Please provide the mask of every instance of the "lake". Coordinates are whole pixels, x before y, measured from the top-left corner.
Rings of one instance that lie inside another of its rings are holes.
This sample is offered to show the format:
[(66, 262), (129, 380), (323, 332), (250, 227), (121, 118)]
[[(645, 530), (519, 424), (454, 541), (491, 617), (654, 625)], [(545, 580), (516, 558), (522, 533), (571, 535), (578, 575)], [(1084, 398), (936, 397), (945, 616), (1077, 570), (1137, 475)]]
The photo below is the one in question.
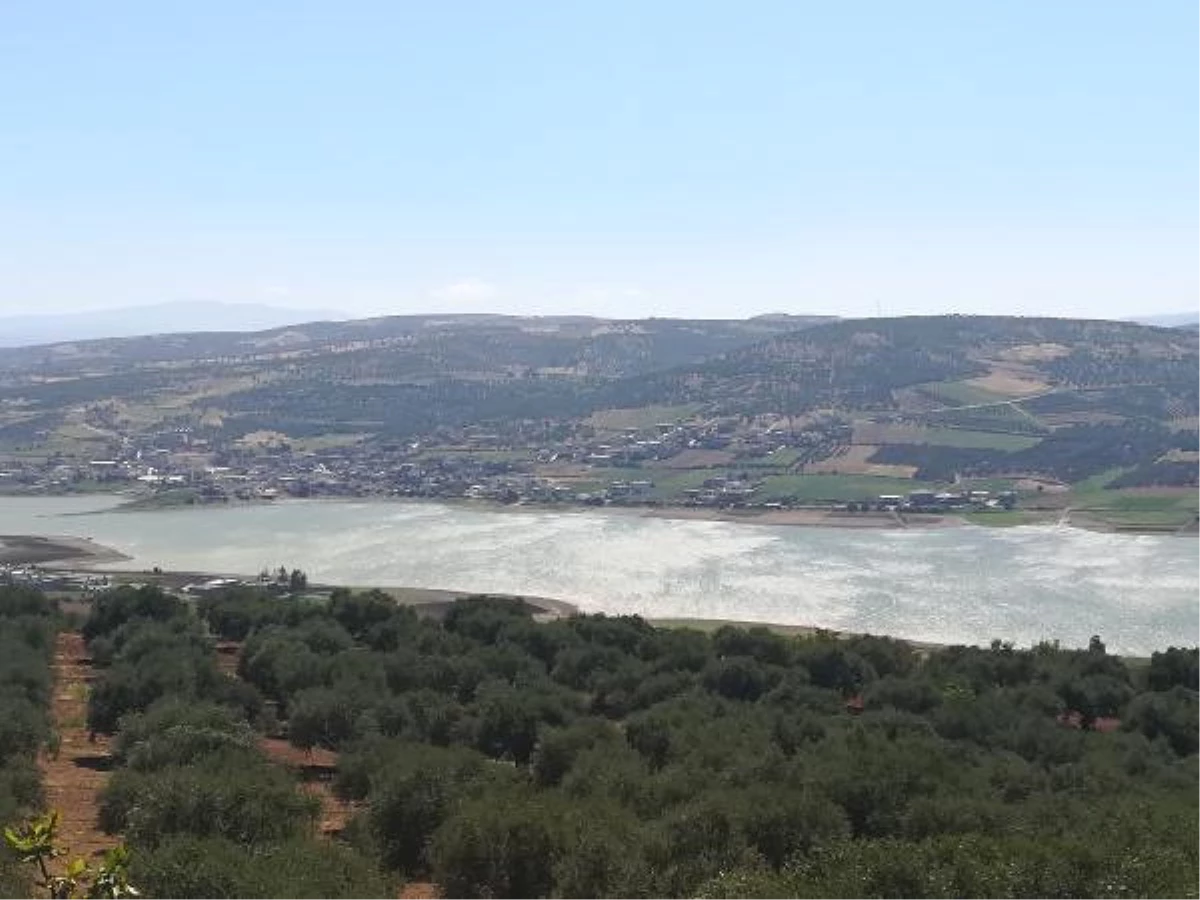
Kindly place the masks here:
[(355, 585), (405, 586), (525, 594), (563, 599), (585, 611), (800, 624), (949, 643), (986, 643), (996, 637), (1023, 645), (1054, 638), (1069, 646), (1086, 646), (1089, 636), (1099, 633), (1113, 652), (1144, 654), (1171, 644), (1195, 645), (1200, 614), (1200, 560), (1196, 538), (1103, 534), (1065, 527), (957, 528), (898, 530), (817, 528), (650, 518), (619, 511), (504, 510), (425, 502), (290, 501), (269, 505), (116, 513), (112, 497), (29, 498), (0, 497), (0, 533), (87, 536), (134, 558), (122, 567), (256, 573), (265, 567), (301, 567), (314, 581)]

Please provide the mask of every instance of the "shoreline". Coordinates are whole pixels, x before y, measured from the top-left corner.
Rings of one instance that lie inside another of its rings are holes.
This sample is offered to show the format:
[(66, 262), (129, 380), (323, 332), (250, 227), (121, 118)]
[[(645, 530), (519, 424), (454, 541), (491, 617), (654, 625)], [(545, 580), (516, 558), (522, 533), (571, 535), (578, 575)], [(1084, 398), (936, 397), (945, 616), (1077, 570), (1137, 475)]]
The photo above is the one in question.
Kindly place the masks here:
[(789, 508), (721, 508), (675, 504), (629, 504), (501, 503), (495, 500), (454, 497), (369, 497), (285, 497), (273, 500), (234, 500), (224, 503), (155, 506), (134, 500), (107, 509), (73, 514), (86, 517), (101, 512), (150, 512), (192, 510), (258, 508), (296, 503), (342, 503), (440, 505), (461, 509), (513, 514), (524, 512), (555, 512), (560, 515), (600, 514), (699, 522), (723, 522), (761, 526), (887, 530), (961, 528), (1036, 528), (1050, 526), (1072, 528), (1095, 534), (1113, 534), (1187, 538), (1200, 534), (1200, 521), (1175, 524), (1134, 524), (1106, 521), (1101, 511), (1082, 509), (1019, 508), (1011, 511), (949, 512), (919, 512), (885, 511), (852, 512), (828, 506), (793, 506)]
[[(810, 506), (787, 508), (725, 508), (667, 504), (608, 504), (598, 505), (537, 502), (505, 503), (486, 499), (383, 496), (373, 495), (361, 497), (287, 497), (271, 500), (241, 500), (183, 505), (147, 503), (147, 496), (132, 497), (105, 509), (69, 514), (83, 516), (112, 512), (146, 513), (176, 510), (228, 509), (310, 503), (433, 504), (498, 513), (551, 512), (562, 514), (599, 513), (674, 520), (709, 521), (754, 525), (879, 530), (934, 529), (967, 527), (1000, 528), (1057, 526), (1104, 534), (1183, 537), (1200, 537), (1200, 520), (1166, 525), (1134, 524), (1106, 521), (1103, 512), (1080, 507), (1075, 509), (1018, 508), (1011, 512), (938, 513), (890, 511), (850, 512), (832, 507)], [(125, 492), (105, 492), (101, 495), (118, 499), (130, 496)]]
[(640, 511), (641, 517), (685, 520), (714, 521), (759, 525), (887, 530), (902, 530), (910, 528), (956, 528), (970, 524), (960, 516), (923, 513), (912, 514), (871, 512), (860, 513), (814, 508), (745, 510), (678, 506), (666, 506)]
[(98, 544), (90, 538), (65, 535), (39, 535), (18, 534), (14, 535), (0, 535), (0, 564), (14, 567), (34, 565), (56, 569), (84, 564), (97, 565), (108, 565), (131, 561), (132, 557), (106, 545)]

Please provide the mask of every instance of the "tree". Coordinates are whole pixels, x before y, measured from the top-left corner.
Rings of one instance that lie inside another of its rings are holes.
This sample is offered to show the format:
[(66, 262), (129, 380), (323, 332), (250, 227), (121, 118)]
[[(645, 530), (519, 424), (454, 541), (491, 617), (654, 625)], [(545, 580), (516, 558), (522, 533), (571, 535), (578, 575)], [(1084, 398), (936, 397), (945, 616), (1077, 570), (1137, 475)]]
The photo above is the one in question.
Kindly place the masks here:
[(464, 804), (436, 830), (430, 850), (433, 876), (448, 896), (469, 898), (492, 897), (547, 897), (553, 888), (558, 828), (556, 818), (546, 805), (535, 801), (527, 795), (515, 793), (503, 798), (489, 797)]
[(300, 593), (307, 589), (308, 581), (307, 575), (298, 568), (292, 570), (288, 578), (288, 585), (291, 593)]

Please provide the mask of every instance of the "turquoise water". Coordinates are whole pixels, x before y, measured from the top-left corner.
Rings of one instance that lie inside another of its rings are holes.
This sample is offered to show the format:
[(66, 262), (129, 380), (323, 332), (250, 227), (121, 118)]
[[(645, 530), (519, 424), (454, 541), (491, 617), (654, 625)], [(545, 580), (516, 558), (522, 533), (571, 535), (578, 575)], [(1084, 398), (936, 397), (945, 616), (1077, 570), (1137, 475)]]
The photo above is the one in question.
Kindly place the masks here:
[(649, 518), (617, 512), (496, 510), (434, 503), (299, 501), (274, 505), (113, 513), (111, 497), (0, 499), (0, 532), (88, 536), (134, 557), (129, 566), (255, 573), (264, 567), (300, 566), (316, 581), (521, 593), (561, 598), (587, 611), (803, 624), (942, 642), (985, 643), (996, 637), (1026, 645), (1046, 638), (1080, 646), (1099, 633), (1114, 652), (1144, 654), (1171, 644), (1196, 644), (1199, 612), (1200, 562), (1196, 538), (1100, 534), (1054, 525), (1000, 529), (969, 527), (904, 531), (834, 529)]

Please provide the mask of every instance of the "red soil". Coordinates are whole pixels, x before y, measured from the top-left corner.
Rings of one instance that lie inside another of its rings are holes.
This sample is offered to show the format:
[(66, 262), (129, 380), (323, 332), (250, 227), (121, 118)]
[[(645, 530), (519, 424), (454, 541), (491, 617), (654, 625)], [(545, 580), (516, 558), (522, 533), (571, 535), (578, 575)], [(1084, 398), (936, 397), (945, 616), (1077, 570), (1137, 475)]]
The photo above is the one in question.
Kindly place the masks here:
[(55, 680), (52, 716), (61, 742), (56, 757), (43, 753), (40, 760), (45, 791), (46, 808), (60, 812), (60, 845), (66, 848), (71, 858), (81, 857), (92, 858), (119, 842), (119, 838), (105, 834), (97, 824), (98, 794), (108, 781), (111, 758), (108, 738), (100, 734), (90, 740), (86, 722), (88, 685), (95, 678), (81, 634), (64, 632), (58, 634), (53, 667)]

